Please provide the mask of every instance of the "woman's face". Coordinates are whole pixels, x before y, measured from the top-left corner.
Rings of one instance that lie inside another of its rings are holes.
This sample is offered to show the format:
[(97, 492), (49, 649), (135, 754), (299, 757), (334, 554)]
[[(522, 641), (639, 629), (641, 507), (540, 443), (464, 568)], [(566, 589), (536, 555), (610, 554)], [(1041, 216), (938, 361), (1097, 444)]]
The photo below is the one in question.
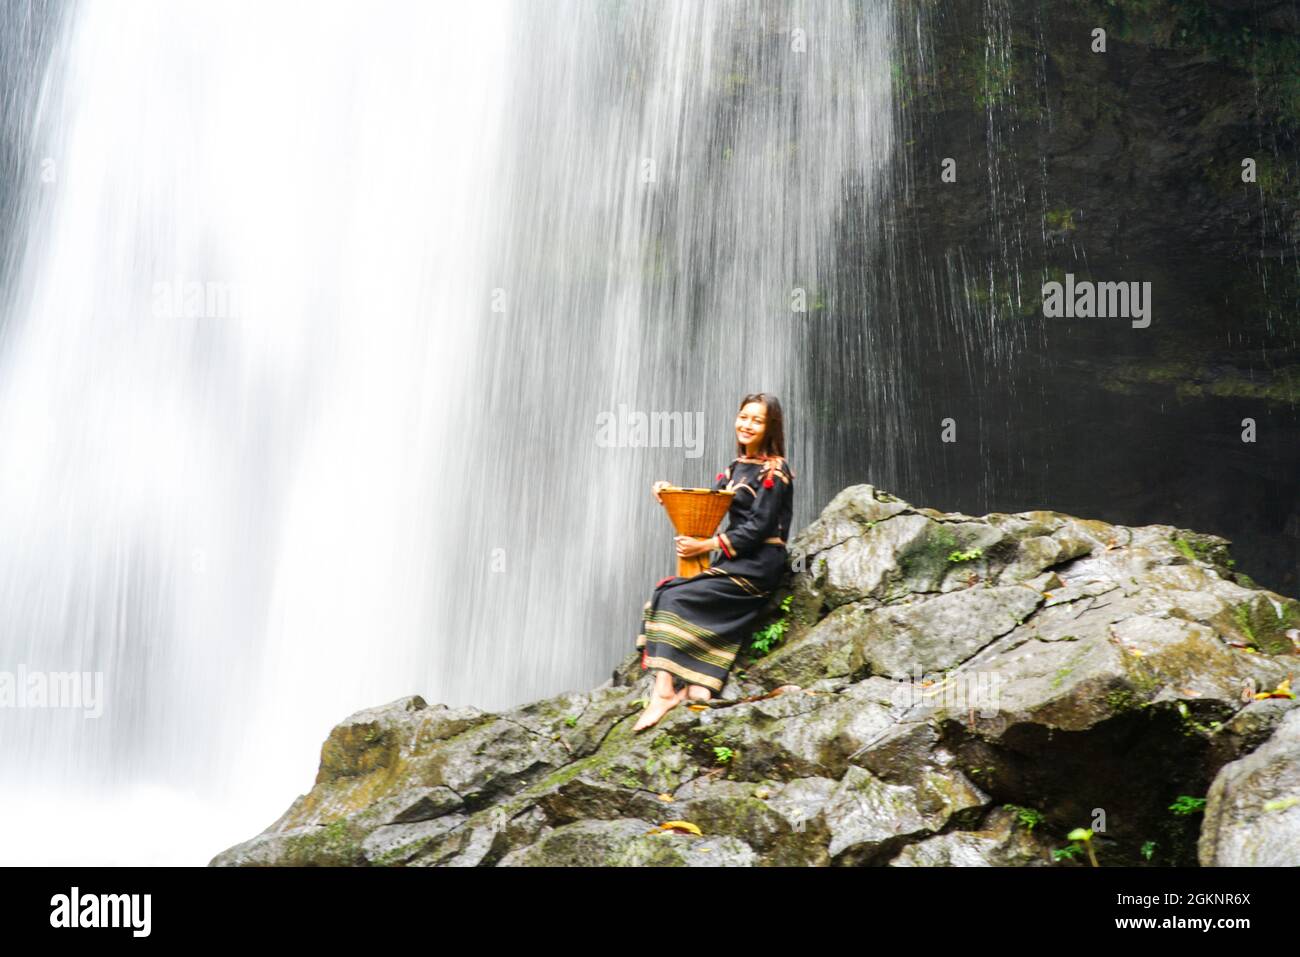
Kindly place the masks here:
[(765, 405), (760, 402), (750, 402), (741, 408), (735, 422), (736, 436), (741, 445), (748, 452), (758, 449), (765, 435), (767, 414)]

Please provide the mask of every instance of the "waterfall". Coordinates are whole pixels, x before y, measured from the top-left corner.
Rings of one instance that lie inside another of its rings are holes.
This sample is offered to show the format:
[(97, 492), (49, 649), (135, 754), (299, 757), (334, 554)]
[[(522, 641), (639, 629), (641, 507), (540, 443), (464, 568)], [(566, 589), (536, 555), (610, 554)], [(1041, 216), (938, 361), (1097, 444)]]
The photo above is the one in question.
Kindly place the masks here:
[[(681, 2), (604, 4), (559, 0), (516, 9), (519, 44), (496, 180), (509, 201), (495, 208), (489, 266), (495, 312), (486, 311), (465, 417), (482, 423), (466, 447), (484, 505), (465, 510), (456, 549), (464, 557), (465, 589), (437, 645), (448, 699), (507, 702), (601, 681), (632, 646), (652, 584), (675, 571), (670, 525), (649, 494), (654, 479), (700, 486), (734, 458), (733, 418), (744, 393), (772, 391), (786, 402), (789, 458), (796, 473), (795, 526), (803, 526), (825, 502), (815, 500), (819, 424), (808, 401), (809, 384), (827, 359), (817, 334), (834, 304), (831, 286), (846, 191), (875, 202), (892, 147), (890, 87), (891, 11), (886, 4)], [(703, 425), (696, 444), (651, 430), (653, 441), (600, 442), (598, 422), (658, 413)]]
[[(630, 651), (648, 589), (673, 568), (669, 524), (648, 493), (653, 479), (702, 484), (734, 456), (731, 423), (741, 394), (761, 388), (785, 399), (800, 526), (821, 506), (811, 491), (824, 464), (811, 397), (821, 373), (845, 190), (875, 204), (892, 151), (891, 13), (886, 4), (556, 0), (465, 4), (274, 2), (246, 8), (205, 0), (77, 5), (59, 28), (40, 91), (26, 102), (27, 176), (0, 315), (0, 670), (101, 673), (103, 715), (53, 708), (0, 708), (0, 844), (9, 863), (204, 863), (214, 852), (265, 827), (311, 782), (328, 728), (351, 712), (407, 694), (490, 709), (599, 682)], [(602, 439), (601, 417), (663, 413), (674, 423), (666, 447)]]

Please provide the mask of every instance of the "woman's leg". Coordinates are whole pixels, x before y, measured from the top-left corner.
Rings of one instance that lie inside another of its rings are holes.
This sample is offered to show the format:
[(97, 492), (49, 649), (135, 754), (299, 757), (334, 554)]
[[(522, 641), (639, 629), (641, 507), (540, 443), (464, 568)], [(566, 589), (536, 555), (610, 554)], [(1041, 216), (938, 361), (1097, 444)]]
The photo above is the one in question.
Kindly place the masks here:
[(656, 669), (654, 688), (650, 701), (632, 729), (638, 731), (655, 724), (685, 697), (685, 688), (679, 691), (674, 689), (673, 676), (664, 669)]
[(646, 670), (662, 669), (670, 672), (686, 685), (700, 685), (718, 694), (723, 687), (739, 642), (719, 631), (726, 628), (737, 602), (742, 606), (754, 600), (734, 578), (722, 578), (704, 573), (689, 579), (679, 578), (659, 587), (643, 610), (642, 633), (637, 636), (637, 646), (643, 649), (642, 668)]
[[(722, 691), (749, 627), (766, 606), (768, 598), (784, 567), (784, 550), (773, 550), (751, 559), (725, 562), (689, 579), (670, 579), (659, 583), (642, 612), (642, 633), (637, 636), (637, 647), (642, 648), (642, 669), (656, 670), (656, 692), (636, 728), (647, 727), (682, 700), (707, 701)], [(669, 669), (685, 683), (684, 691), (673, 694)]]

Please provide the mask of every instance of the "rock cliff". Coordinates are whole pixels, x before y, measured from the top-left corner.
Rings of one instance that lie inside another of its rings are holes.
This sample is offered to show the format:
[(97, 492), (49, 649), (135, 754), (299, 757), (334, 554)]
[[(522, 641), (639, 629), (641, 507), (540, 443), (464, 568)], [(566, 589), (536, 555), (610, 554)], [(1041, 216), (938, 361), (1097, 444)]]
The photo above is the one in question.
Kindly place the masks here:
[(316, 784), (263, 833), (216, 856), (212, 865), (858, 865), (1089, 866), (1085, 845), (1067, 834), (1088, 827), (1098, 864), (1203, 865), (1300, 864), (1300, 719), (1287, 685), (1300, 651), (1300, 602), (1262, 589), (1236, 570), (1224, 539), (1165, 526), (1125, 527), (1048, 512), (971, 516), (915, 507), (869, 485), (848, 487), (791, 544), (791, 574), (773, 600), (767, 654), (741, 662), (722, 698), (703, 708), (679, 707), (643, 734), (630, 730), (650, 685), (634, 653), (600, 689), (562, 694), (500, 713), (428, 704), (416, 695), (356, 713), (337, 726), (323, 745)]
[[(799, 408), (815, 422), (820, 467), (813, 500), (826, 502), (854, 476), (866, 475), (907, 497), (980, 513), (1047, 501), (1067, 512), (1132, 525), (1156, 520), (1224, 535), (1257, 581), (1288, 594), (1300, 594), (1300, 272), (1293, 268), (1300, 238), (1300, 19), (1295, 4), (1278, 0), (900, 0), (892, 69), (898, 128), (887, 190), (846, 189), (835, 271), (820, 289), (802, 369), (811, 391)], [(1125, 321), (1045, 317), (1041, 287), (1070, 275), (1095, 281), (1151, 281), (1154, 319), (1142, 330)], [(958, 442), (939, 442), (941, 423), (951, 416), (958, 424)], [(1242, 441), (1243, 418), (1268, 429), (1255, 443)], [(1247, 158), (1259, 166), (1253, 182), (1242, 181)], [(1106, 30), (1106, 52), (1093, 52), (1097, 29)], [(946, 160), (955, 163), (953, 182), (941, 178)], [(752, 109), (752, 85), (740, 102)]]

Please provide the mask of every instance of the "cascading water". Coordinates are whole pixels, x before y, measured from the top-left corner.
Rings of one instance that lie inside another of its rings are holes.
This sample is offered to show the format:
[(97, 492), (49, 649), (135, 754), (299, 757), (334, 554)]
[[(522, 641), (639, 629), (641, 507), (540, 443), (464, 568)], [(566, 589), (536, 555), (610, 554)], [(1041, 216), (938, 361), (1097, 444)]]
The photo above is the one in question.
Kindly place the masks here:
[[(647, 589), (673, 567), (668, 524), (648, 495), (653, 478), (700, 484), (733, 457), (730, 422), (742, 393), (763, 388), (787, 399), (799, 526), (815, 512), (818, 425), (806, 408), (823, 361), (817, 326), (829, 304), (845, 189), (874, 204), (891, 151), (890, 10), (856, 3), (529, 2), (464, 5), (273, 3), (248, 11), (199, 1), (76, 7), (54, 48), (26, 161), (54, 172), (25, 204), (24, 253), (5, 288), (0, 384), (0, 669), (103, 673), (103, 716), (49, 708), (0, 711), (1, 846), (8, 862), (199, 862), (266, 824), (311, 782), (321, 739), (347, 713), (406, 694), (491, 708), (600, 681), (630, 651)], [(675, 412), (668, 447), (648, 447), (600, 419)]]
[(0, 392), (0, 651), (5, 670), (103, 672), (103, 716), (51, 709), (7, 709), (0, 717), (5, 858), (38, 862), (167, 858), (202, 864), (221, 842), (265, 825), (279, 804), (310, 782), (320, 741), (337, 718), (367, 703), (422, 689), (415, 650), (436, 636), (434, 597), (441, 571), (431, 545), (446, 504), (438, 493), (439, 448), (452, 438), (452, 423), (437, 411), (459, 387), (479, 214), (504, 55), (504, 7), (478, 3), (463, 12), (409, 4), (276, 3), (249, 9), (169, 1), (114, 8), (88, 3), (75, 11), (53, 59), (31, 161), (54, 169), (26, 232), (26, 257), (7, 296)]
[[(796, 476), (796, 527), (816, 513), (817, 425), (808, 411), (808, 385), (826, 358), (813, 345), (829, 305), (841, 206), (850, 187), (874, 203), (893, 144), (889, 57), (893, 16), (887, 4), (643, 2), (614, 5), (569, 1), (517, 7), (518, 50), (497, 180), (509, 202), (498, 206), (482, 314), (483, 334), (465, 415), (482, 423), (467, 448), (484, 504), (466, 511), (458, 539), (467, 585), (438, 643), (446, 698), (500, 703), (600, 682), (632, 646), (652, 583), (674, 571), (670, 526), (648, 491), (655, 478), (686, 485), (706, 484), (735, 455), (732, 423), (742, 394), (773, 391), (788, 404), (787, 445)], [(677, 417), (683, 428), (653, 428), (655, 412)], [(651, 423), (646, 435), (635, 434), (637, 414)]]

